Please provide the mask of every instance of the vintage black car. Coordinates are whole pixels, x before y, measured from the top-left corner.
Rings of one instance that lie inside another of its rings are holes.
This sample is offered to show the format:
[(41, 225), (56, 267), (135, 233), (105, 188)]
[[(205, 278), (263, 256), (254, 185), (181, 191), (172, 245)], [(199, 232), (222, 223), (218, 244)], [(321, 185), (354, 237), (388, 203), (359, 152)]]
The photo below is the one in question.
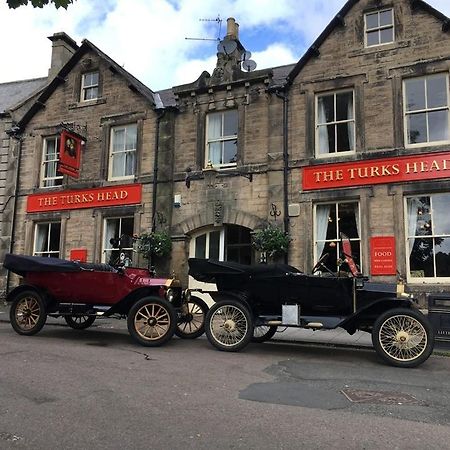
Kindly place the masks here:
[(347, 270), (333, 273), (326, 268), (327, 253), (323, 255), (312, 270), (312, 274), (306, 274), (289, 265), (281, 264), (264, 264), (248, 266), (235, 263), (189, 258), (189, 274), (199, 281), (216, 283), (217, 291), (209, 292), (215, 301), (206, 316), (205, 330), (210, 343), (221, 351), (237, 351), (243, 349), (251, 340), (262, 342), (272, 337), (279, 327), (298, 327), (319, 330), (328, 330), (340, 327), (352, 334), (359, 330), (371, 333), (374, 347), (379, 356), (389, 364), (402, 367), (414, 367), (424, 362), (432, 353), (434, 342), (434, 332), (426, 317), (421, 313), (412, 295), (404, 292), (403, 285), (371, 282), (359, 273), (352, 256), (349, 240), (344, 236), (341, 243)]

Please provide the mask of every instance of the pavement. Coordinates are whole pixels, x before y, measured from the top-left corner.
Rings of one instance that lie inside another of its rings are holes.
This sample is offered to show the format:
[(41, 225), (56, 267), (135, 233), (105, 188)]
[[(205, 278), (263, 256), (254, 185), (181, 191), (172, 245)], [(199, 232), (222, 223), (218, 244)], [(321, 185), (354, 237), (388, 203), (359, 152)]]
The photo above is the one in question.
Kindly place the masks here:
[[(353, 335), (348, 334), (344, 329), (339, 328), (332, 330), (317, 330), (279, 326), (277, 332), (271, 340), (283, 343), (295, 343), (305, 345), (320, 345), (337, 348), (342, 347), (358, 348), (362, 349), (367, 348), (373, 348), (371, 337), (370, 333), (360, 331), (356, 331)], [(121, 321), (111, 318), (103, 318), (96, 323), (103, 328), (108, 328), (110, 329), (126, 327), (126, 321)], [(434, 353), (450, 356), (450, 343), (435, 341)], [(0, 322), (4, 322), (9, 323), (9, 306), (0, 300)], [(48, 317), (45, 325), (63, 326), (67, 326), (63, 318), (56, 318)]]

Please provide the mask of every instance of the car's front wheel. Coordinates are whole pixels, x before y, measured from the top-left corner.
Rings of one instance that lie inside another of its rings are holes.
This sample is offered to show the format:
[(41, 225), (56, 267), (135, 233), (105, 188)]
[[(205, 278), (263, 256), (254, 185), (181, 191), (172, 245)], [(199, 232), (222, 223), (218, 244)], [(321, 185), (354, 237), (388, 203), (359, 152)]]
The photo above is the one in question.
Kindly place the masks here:
[(251, 340), (253, 333), (253, 321), (249, 311), (244, 305), (237, 301), (231, 300), (226, 300), (215, 303), (207, 313), (205, 330), (208, 339), (213, 346), (222, 351), (238, 351), (245, 347)]
[(183, 306), (184, 310), (181, 317), (178, 321), (175, 333), (178, 337), (185, 339), (193, 339), (203, 335), (205, 328), (205, 318), (208, 311), (208, 306), (203, 300), (195, 296), (191, 296), (188, 302)]
[(127, 321), (128, 329), (131, 336), (140, 344), (146, 346), (158, 346), (163, 344), (169, 340), (174, 334), (176, 326), (176, 314), (173, 306), (167, 300), (156, 297), (146, 297), (135, 303), (129, 310)]
[(96, 318), (95, 316), (83, 315), (77, 315), (73, 316), (64, 316), (64, 318), (68, 326), (74, 329), (79, 330), (83, 330), (89, 328), (94, 322)]
[(379, 356), (389, 364), (400, 367), (416, 367), (425, 361), (432, 353), (434, 342), (434, 334), (431, 326), (423, 315), (419, 312), (411, 309), (403, 308), (396, 308), (398, 309), (389, 310), (382, 314), (375, 322), (372, 332), (372, 341), (375, 349)]
[(259, 326), (255, 326), (254, 328), (253, 335), (251, 339), (252, 342), (258, 343), (262, 343), (267, 341), (271, 339), (275, 334), (277, 330), (277, 326), (261, 325)]
[(46, 305), (42, 297), (35, 291), (30, 290), (18, 293), (11, 304), (10, 311), (10, 321), (13, 328), (18, 334), (25, 335), (33, 335), (39, 332), (45, 324), (47, 316), (46, 309)]

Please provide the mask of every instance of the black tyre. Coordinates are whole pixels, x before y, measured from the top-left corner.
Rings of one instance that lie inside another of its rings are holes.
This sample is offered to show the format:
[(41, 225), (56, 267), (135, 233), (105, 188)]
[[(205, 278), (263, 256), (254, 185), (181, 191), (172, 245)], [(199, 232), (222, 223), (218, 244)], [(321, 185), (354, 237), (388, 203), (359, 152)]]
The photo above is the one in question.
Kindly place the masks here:
[(64, 318), (68, 326), (74, 329), (79, 330), (83, 330), (89, 328), (94, 322), (96, 318), (95, 316), (83, 315), (77, 315), (73, 316), (64, 316)]
[(429, 357), (432, 352), (434, 344), (434, 333), (432, 328), (423, 314), (412, 309), (404, 308), (397, 308), (385, 312), (375, 321), (372, 333), (372, 341), (375, 349), (379, 356), (386, 362), (391, 365), (399, 367), (415, 367), (421, 364)]
[(271, 339), (275, 334), (277, 330), (277, 326), (259, 325), (261, 326), (255, 326), (253, 331), (253, 335), (251, 339), (251, 342), (260, 343), (262, 343)]
[(13, 328), (18, 334), (25, 335), (33, 335), (39, 332), (45, 324), (47, 316), (46, 309), (46, 305), (42, 297), (36, 292), (31, 290), (29, 291), (24, 291), (17, 294), (12, 303), (10, 309), (10, 321)]
[(176, 326), (176, 314), (173, 306), (167, 300), (156, 297), (147, 297), (141, 299), (130, 308), (127, 320), (128, 329), (131, 336), (140, 344), (146, 346), (159, 346), (165, 343), (173, 336)]
[(225, 300), (214, 304), (208, 312), (206, 319), (205, 331), (209, 342), (219, 350), (232, 352), (242, 350), (250, 341), (253, 334), (253, 320), (247, 308), (242, 303), (232, 300)]
[(178, 319), (177, 326), (174, 333), (179, 337), (185, 339), (193, 339), (202, 335), (205, 330), (205, 321), (206, 315), (209, 309), (206, 303), (201, 299), (195, 296), (191, 296), (191, 297), (185, 306), (182, 317)]

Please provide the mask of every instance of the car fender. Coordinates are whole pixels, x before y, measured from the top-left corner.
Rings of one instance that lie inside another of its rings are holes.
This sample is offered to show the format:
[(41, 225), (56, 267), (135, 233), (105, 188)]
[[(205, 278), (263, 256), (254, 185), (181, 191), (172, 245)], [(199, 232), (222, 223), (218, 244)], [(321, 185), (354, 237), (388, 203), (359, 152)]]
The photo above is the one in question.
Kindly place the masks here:
[(253, 313), (249, 303), (249, 294), (244, 291), (215, 291), (213, 292), (208, 292), (211, 296), (215, 302), (224, 301), (232, 299), (241, 303), (247, 308), (250, 313)]
[(128, 294), (118, 302), (112, 305), (110, 309), (103, 315), (108, 316), (116, 313), (123, 314), (127, 314), (133, 304), (140, 300), (142, 298), (151, 296), (161, 298), (159, 294), (159, 290), (160, 286), (159, 285), (152, 287), (144, 287), (137, 289), (133, 291)]
[(363, 308), (360, 309), (350, 316), (341, 322), (338, 326), (343, 328), (352, 334), (358, 329), (358, 324), (363, 321), (373, 323), (379, 315), (388, 310), (402, 307), (405, 308), (417, 309), (417, 305), (409, 299), (401, 299), (394, 297), (384, 297), (376, 300)]
[(6, 299), (7, 302), (12, 302), (17, 295), (24, 291), (26, 291), (30, 290), (35, 292), (39, 294), (44, 300), (47, 304), (49, 303), (50, 299), (49, 295), (46, 290), (36, 286), (29, 284), (21, 284), (15, 288), (10, 292), (7, 294)]

